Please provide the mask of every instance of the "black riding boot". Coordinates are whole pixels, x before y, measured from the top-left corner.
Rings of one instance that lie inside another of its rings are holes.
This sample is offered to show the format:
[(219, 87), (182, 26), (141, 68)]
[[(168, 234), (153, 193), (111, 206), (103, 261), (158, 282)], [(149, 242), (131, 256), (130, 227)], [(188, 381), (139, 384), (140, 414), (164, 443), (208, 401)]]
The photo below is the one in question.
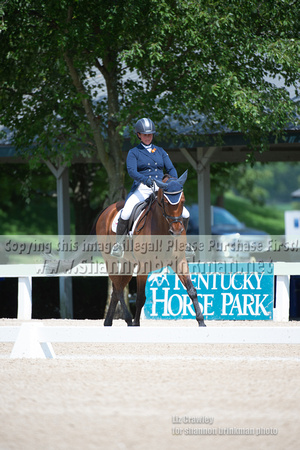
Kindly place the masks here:
[[(186, 258), (188, 259), (192, 259), (195, 255), (195, 253), (193, 248), (188, 242), (186, 245), (186, 252), (185, 250)], [(189, 217), (187, 218), (183, 218), (183, 225), (187, 233), (187, 231), (189, 221)]]
[(123, 249), (124, 240), (126, 236), (128, 229), (128, 224), (129, 220), (125, 220), (120, 217), (118, 221), (116, 233), (116, 242), (113, 247), (111, 251), (111, 255), (117, 257), (122, 257), (124, 253), (124, 247)]

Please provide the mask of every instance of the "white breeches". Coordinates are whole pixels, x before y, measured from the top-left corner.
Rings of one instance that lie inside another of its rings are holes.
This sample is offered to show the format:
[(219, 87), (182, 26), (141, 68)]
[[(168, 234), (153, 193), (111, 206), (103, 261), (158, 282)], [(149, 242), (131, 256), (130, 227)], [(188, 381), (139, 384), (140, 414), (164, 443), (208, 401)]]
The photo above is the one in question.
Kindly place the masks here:
[[(130, 196), (127, 200), (121, 213), (121, 218), (124, 220), (128, 220), (135, 205), (140, 202), (145, 200), (152, 194), (153, 190), (144, 184), (142, 182), (135, 191)], [(182, 217), (184, 218), (188, 218), (190, 214), (189, 214), (188, 210), (184, 207), (183, 208)], [(155, 192), (156, 190), (157, 192), (158, 188), (155, 184)]]

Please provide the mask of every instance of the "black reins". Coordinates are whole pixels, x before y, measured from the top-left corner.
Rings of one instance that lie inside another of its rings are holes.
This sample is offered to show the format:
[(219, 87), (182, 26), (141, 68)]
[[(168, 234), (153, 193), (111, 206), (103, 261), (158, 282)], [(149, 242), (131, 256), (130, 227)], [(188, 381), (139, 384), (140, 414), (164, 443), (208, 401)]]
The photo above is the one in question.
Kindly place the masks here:
[[(136, 232), (139, 233), (144, 227), (146, 223), (146, 219), (148, 214), (149, 213), (152, 206), (157, 199), (155, 193), (154, 189), (153, 192), (149, 198), (148, 206), (147, 207), (144, 214), (139, 220), (136, 226)], [(142, 221), (144, 221), (143, 222), (142, 226), (138, 229), (137, 227), (139, 226)]]
[[(169, 226), (172, 227), (170, 226), (174, 223), (180, 222), (183, 227), (182, 231), (184, 230), (183, 221), (183, 215), (177, 216), (172, 216), (167, 214), (166, 211), (165, 207), (164, 192), (163, 194), (161, 203), (158, 201), (156, 192), (155, 192), (153, 188), (153, 193), (149, 198), (149, 202), (144, 214), (139, 220), (136, 227), (136, 232), (139, 233), (144, 227), (146, 223), (146, 219), (148, 214), (150, 211), (153, 204), (154, 204), (156, 200), (158, 204), (162, 210), (163, 217), (165, 218)], [(181, 191), (169, 193), (172, 194), (177, 194), (183, 192), (183, 188)], [(142, 226), (138, 229), (138, 226), (143, 222)], [(168, 193), (167, 191), (166, 194)]]

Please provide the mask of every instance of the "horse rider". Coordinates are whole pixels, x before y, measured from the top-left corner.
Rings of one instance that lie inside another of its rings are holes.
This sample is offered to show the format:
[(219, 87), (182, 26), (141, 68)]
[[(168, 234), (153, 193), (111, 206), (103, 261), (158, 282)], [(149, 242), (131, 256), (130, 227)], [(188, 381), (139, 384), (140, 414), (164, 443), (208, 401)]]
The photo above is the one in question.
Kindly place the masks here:
[[(135, 132), (141, 143), (130, 150), (126, 161), (128, 174), (134, 181), (131, 189), (119, 218), (116, 231), (117, 237), (117, 241), (112, 248), (111, 255), (117, 257), (122, 257), (123, 253), (123, 240), (128, 231), (128, 225), (130, 216), (134, 206), (138, 203), (146, 200), (153, 192), (158, 190), (158, 186), (154, 183), (156, 179), (161, 181), (165, 173), (169, 174), (171, 177), (178, 178), (177, 172), (170, 159), (166, 151), (162, 148), (152, 144), (153, 137), (156, 132), (154, 122), (148, 118), (142, 118), (137, 121), (135, 127)], [(183, 224), (186, 230), (189, 219), (189, 211), (184, 207), (182, 215), (183, 219)]]

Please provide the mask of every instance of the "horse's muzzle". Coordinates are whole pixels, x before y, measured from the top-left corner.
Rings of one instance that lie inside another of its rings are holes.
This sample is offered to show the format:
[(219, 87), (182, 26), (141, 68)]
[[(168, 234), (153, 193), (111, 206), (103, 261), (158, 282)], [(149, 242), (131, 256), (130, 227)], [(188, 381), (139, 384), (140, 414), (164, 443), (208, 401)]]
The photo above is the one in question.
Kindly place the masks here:
[[(183, 222), (172, 222), (170, 225), (169, 229), (169, 233), (170, 235), (179, 236), (182, 234), (185, 229), (182, 223)], [(181, 225), (180, 227), (174, 227), (175, 223), (176, 225), (177, 223)]]

